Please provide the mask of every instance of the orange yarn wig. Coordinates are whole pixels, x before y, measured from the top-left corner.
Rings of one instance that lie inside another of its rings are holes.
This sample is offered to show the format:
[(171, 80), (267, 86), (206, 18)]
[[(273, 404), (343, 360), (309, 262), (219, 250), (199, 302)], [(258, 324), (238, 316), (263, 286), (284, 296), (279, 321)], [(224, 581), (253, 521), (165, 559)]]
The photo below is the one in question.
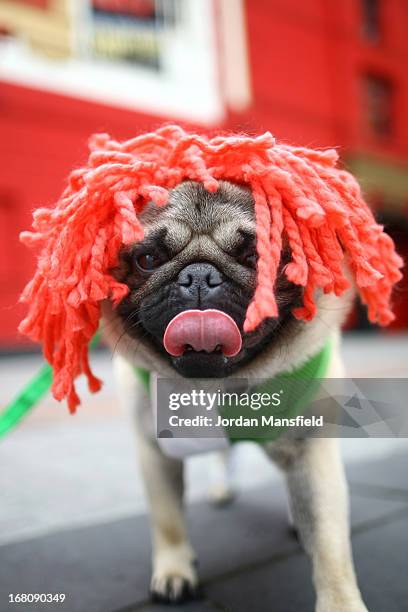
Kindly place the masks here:
[(274, 287), (281, 255), (282, 241), (285, 235), (293, 257), (284, 272), (289, 280), (304, 287), (303, 306), (294, 311), (295, 317), (309, 321), (316, 313), (314, 294), (317, 289), (340, 295), (350, 285), (342, 272), (342, 260), (346, 257), (362, 300), (367, 305), (369, 320), (386, 326), (393, 318), (390, 303), (392, 287), (401, 277), (402, 261), (395, 251), (393, 241), (377, 223), (363, 199), (357, 182), (350, 174), (336, 167), (337, 153), (333, 150), (319, 151), (276, 143), (270, 132), (256, 138), (238, 135), (209, 138), (187, 133), (177, 126), (166, 126), (121, 143), (104, 134), (93, 135), (90, 140), (90, 153), (87, 165), (71, 173), (68, 185), (53, 209), (39, 209), (34, 212), (33, 232), (22, 232), (21, 239), (25, 244), (40, 248), (37, 270), (20, 299), (29, 304), (29, 313), (18, 329), (32, 339), (43, 343), (45, 357), (54, 369), (53, 395), (60, 400), (67, 396), (70, 410), (74, 411), (79, 401), (73, 381), (82, 373), (86, 374), (91, 391), (99, 390), (101, 382), (93, 376), (88, 363), (88, 345), (99, 324), (101, 300), (109, 298), (117, 305), (128, 292), (127, 286), (116, 281), (108, 272), (117, 264), (120, 247), (141, 239), (144, 232), (137, 216), (149, 200), (160, 206), (166, 205), (169, 190), (185, 180), (201, 181), (209, 192), (217, 191), (219, 179), (247, 184), (252, 190), (255, 203), (258, 254), (257, 287), (247, 312), (244, 328), (246, 332), (254, 330), (264, 318), (278, 316)]

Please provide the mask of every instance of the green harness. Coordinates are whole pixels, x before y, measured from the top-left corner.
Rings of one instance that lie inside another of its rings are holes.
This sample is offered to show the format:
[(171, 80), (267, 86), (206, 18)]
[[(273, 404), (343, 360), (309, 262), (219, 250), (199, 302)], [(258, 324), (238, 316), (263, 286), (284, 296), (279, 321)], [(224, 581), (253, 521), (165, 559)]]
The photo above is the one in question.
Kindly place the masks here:
[[(283, 417), (291, 419), (295, 418), (303, 412), (314, 398), (319, 387), (319, 380), (326, 376), (332, 352), (332, 343), (329, 339), (320, 351), (298, 367), (290, 371), (278, 375), (256, 388), (256, 392), (271, 394), (282, 388), (284, 392), (281, 397), (281, 403), (275, 416)], [(288, 427), (282, 426), (267, 430), (260, 425), (255, 428), (251, 427), (250, 435), (242, 436), (242, 428), (231, 426), (225, 429), (226, 435), (232, 443), (247, 441), (262, 443), (272, 441), (278, 438)], [(149, 371), (140, 367), (134, 367), (135, 374), (145, 389), (150, 396), (150, 381), (151, 375)], [(252, 407), (244, 408), (239, 406), (239, 414), (246, 418), (253, 417)], [(225, 410), (219, 410), (220, 416), (229, 416), (238, 409), (233, 406)]]

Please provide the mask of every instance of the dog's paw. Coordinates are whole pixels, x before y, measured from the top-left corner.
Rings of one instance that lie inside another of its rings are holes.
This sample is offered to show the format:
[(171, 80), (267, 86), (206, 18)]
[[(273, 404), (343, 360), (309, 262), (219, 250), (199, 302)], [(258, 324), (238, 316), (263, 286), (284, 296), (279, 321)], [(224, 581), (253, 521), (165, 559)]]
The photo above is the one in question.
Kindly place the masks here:
[(234, 501), (236, 496), (236, 492), (235, 488), (225, 483), (220, 482), (211, 486), (208, 491), (208, 496), (210, 503), (214, 505), (219, 507), (229, 505)]
[(201, 597), (201, 592), (198, 584), (198, 580), (191, 551), (186, 545), (165, 550), (156, 555), (150, 589), (152, 599), (156, 602), (172, 604), (181, 603), (188, 600), (197, 599)]
[(193, 584), (185, 578), (177, 575), (171, 576), (163, 576), (152, 579), (151, 590), (151, 597), (153, 602), (165, 604), (180, 604), (189, 601), (199, 599), (202, 597), (202, 593), (198, 584)]

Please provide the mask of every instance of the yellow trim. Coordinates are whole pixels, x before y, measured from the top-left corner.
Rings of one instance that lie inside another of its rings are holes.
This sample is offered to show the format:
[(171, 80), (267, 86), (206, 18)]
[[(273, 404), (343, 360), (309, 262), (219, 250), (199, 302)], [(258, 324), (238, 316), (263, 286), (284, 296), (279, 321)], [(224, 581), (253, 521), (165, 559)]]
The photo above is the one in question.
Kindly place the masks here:
[(367, 155), (355, 155), (347, 158), (346, 163), (347, 167), (357, 178), (366, 194), (375, 193), (379, 193), (384, 196), (388, 204), (396, 208), (401, 208), (406, 206), (408, 201), (408, 165), (406, 166), (383, 161)]
[(28, 42), (32, 49), (48, 56), (61, 58), (70, 56), (72, 52), (72, 25), (67, 0), (53, 0), (48, 9), (43, 9), (18, 3), (8, 0), (3, 0), (0, 5), (0, 24), (18, 35), (22, 36)]

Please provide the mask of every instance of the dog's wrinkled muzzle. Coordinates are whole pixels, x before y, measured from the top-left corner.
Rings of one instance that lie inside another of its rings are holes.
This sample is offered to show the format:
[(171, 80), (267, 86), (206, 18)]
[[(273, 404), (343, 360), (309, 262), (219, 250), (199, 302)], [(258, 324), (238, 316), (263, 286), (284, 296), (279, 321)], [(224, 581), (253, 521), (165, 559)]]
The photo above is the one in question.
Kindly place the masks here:
[(181, 356), (186, 350), (203, 351), (210, 353), (220, 349), (225, 357), (231, 357), (238, 354), (242, 345), (242, 339), (240, 331), (236, 323), (228, 314), (216, 309), (199, 310), (191, 309), (182, 312), (175, 316), (168, 324), (163, 337), (163, 345), (167, 352), (173, 356)]

